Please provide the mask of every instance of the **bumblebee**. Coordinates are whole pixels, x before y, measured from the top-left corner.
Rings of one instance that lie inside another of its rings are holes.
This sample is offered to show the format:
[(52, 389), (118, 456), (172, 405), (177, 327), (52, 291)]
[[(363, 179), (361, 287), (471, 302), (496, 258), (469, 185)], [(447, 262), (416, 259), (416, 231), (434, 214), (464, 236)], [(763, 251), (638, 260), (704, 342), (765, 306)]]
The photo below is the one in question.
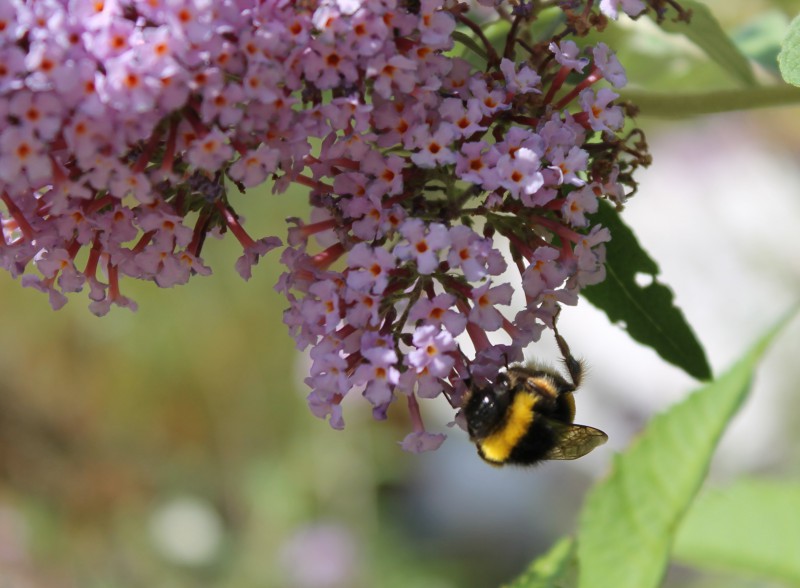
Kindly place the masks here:
[(534, 365), (512, 365), (500, 374), (494, 383), (482, 388), (472, 388), (463, 409), (470, 438), (476, 444), (479, 456), (492, 465), (532, 465), (545, 460), (571, 460), (584, 456), (607, 441), (607, 435), (598, 429), (574, 423), (575, 405), (573, 394), (582, 380), (582, 365), (570, 355), (566, 343), (556, 331), (556, 338), (573, 382), (568, 382), (558, 371)]

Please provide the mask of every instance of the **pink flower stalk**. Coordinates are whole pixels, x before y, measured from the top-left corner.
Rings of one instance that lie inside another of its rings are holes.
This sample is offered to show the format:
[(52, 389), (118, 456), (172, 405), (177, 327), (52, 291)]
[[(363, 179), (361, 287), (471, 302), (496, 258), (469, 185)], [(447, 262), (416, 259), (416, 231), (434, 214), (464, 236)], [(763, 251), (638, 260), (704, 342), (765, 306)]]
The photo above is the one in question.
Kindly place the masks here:
[[(580, 288), (604, 277), (604, 244), (611, 236), (591, 220), (601, 198), (620, 204), (635, 187), (631, 175), (647, 156), (619, 135), (627, 115), (603, 80), (618, 88), (625, 83), (624, 70), (605, 44), (581, 49), (574, 41), (518, 43), (514, 25), (502, 56), (486, 43), (484, 68), (450, 54), (457, 22), (482, 39), (480, 27), (469, 19), (464, 5), (438, 0), (406, 3), (393, 0), (291, 2), (235, 0), (153, 3), (134, 0), (100, 3), (7, 0), (13, 10), (0, 11), (0, 98), (0, 192), (3, 204), (0, 264), (14, 276), (27, 272), (22, 283), (47, 292), (54, 308), (64, 306), (66, 295), (88, 285), (92, 312), (104, 315), (112, 305), (136, 308), (120, 291), (120, 277), (150, 280), (163, 287), (184, 283), (193, 275), (211, 273), (200, 255), (208, 231), (230, 231), (244, 248), (236, 269), (247, 280), (259, 258), (281, 244), (277, 237), (253, 238), (245, 230), (232, 203), (235, 193), (272, 179), (276, 194), (294, 183), (311, 188), (312, 222), (296, 221), (280, 260), (287, 267), (277, 286), (290, 303), (284, 319), (299, 348), (310, 348), (309, 407), (337, 429), (345, 425), (341, 402), (352, 390), (361, 390), (379, 419), (397, 398), (405, 395), (415, 430), (402, 444), (412, 452), (437, 448), (444, 436), (426, 433), (416, 399), (442, 396), (458, 409), (466, 378), (490, 379), (552, 324), (561, 304), (575, 304)], [(640, 1), (600, 2), (600, 10), (615, 18), (620, 10), (638, 14)], [(90, 250), (84, 269), (73, 263), (82, 247)], [(507, 253), (520, 271), (515, 278), (507, 271)], [(471, 358), (463, 351), (467, 338), (475, 351)]]

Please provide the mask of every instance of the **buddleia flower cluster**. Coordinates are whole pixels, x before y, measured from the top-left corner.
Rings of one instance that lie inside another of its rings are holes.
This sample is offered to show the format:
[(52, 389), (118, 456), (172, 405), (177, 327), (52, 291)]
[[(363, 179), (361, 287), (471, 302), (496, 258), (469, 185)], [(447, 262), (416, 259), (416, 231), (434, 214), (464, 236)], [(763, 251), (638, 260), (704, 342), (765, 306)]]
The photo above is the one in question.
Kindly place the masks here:
[[(635, 17), (647, 7), (638, 0), (564, 3), (561, 29), (542, 39), (528, 32), (542, 8), (538, 3), (485, 1), (478, 16), (467, 3), (438, 0), (329, 0), (294, 2), (282, 0), (108, 0), (104, 2), (8, 0), (0, 5), (0, 198), (3, 202), (0, 264), (24, 284), (47, 293), (54, 309), (66, 304), (66, 294), (87, 289), (91, 311), (102, 316), (113, 305), (136, 307), (121, 291), (121, 276), (152, 281), (165, 288), (211, 272), (200, 255), (208, 233), (231, 232), (244, 248), (236, 268), (246, 280), (258, 259), (282, 243), (276, 235), (254, 240), (245, 230), (232, 202), (238, 194), (270, 180), (275, 194), (296, 183), (309, 188), (312, 211), (309, 220), (293, 219), (281, 260), (286, 269), (277, 286), (290, 303), (284, 319), (299, 348), (311, 354), (309, 408), (336, 428), (343, 427), (342, 401), (347, 395), (363, 394), (379, 420), (397, 400), (408, 408), (414, 429), (401, 444), (412, 452), (438, 447), (444, 435), (426, 432), (417, 401), (442, 396), (458, 409), (468, 380), (491, 379), (551, 327), (562, 305), (575, 305), (580, 289), (604, 279), (604, 245), (613, 235), (591, 219), (602, 199), (620, 207), (636, 187), (631, 173), (648, 159), (640, 132), (625, 129), (629, 114), (615, 91), (627, 82), (623, 68), (606, 44), (581, 45), (581, 35), (623, 12)], [(507, 34), (499, 45), (486, 39), (481, 24), (493, 18), (507, 21)]]

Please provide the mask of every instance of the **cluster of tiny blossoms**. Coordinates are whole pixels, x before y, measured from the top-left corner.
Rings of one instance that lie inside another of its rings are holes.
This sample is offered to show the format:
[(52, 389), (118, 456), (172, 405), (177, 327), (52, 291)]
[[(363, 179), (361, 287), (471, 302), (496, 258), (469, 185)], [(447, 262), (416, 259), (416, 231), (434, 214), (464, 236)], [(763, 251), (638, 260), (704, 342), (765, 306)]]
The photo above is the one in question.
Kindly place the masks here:
[[(522, 32), (535, 15), (531, 4), (481, 1), (511, 23), (501, 56), (469, 17), (468, 6), (452, 0), (308, 0), (104, 0), (7, 0), (0, 4), (0, 198), (3, 202), (0, 265), (28, 286), (47, 292), (54, 309), (64, 305), (67, 293), (88, 289), (91, 311), (102, 316), (113, 305), (136, 307), (119, 289), (122, 274), (168, 287), (211, 272), (200, 256), (207, 233), (231, 231), (244, 248), (236, 268), (246, 280), (258, 259), (281, 243), (277, 236), (255, 240), (246, 233), (228, 196), (231, 184), (240, 192), (272, 179), (276, 193), (295, 182), (311, 188), (312, 222), (294, 219), (282, 260), (287, 268), (277, 286), (291, 304), (284, 318), (299, 348), (311, 348), (310, 408), (334, 427), (343, 427), (341, 401), (352, 390), (361, 391), (381, 419), (394, 399), (405, 397), (415, 430), (402, 443), (411, 452), (436, 448), (444, 437), (424, 431), (417, 399), (445, 395), (454, 407), (460, 406), (466, 379), (492, 379), (505, 364), (522, 359), (522, 349), (552, 325), (561, 304), (576, 304), (579, 289), (604, 278), (604, 247), (610, 232), (590, 221), (601, 197), (620, 205), (634, 185), (630, 172), (647, 159), (637, 133), (621, 136), (626, 116), (611, 88), (625, 84), (624, 70), (605, 44), (582, 48), (565, 36), (587, 30), (622, 11), (634, 16), (646, 7), (638, 0), (602, 0), (599, 13), (591, 1), (564, 7), (566, 30), (551, 39), (528, 39)], [(455, 56), (453, 40), (457, 25), (472, 38), (473, 62)], [(512, 312), (510, 302), (514, 291), (522, 292), (524, 303)], [(475, 353), (468, 358), (456, 338), (468, 338)], [(506, 341), (492, 344), (487, 333), (498, 331)], [(506, 251), (517, 272), (508, 271)]]
[[(553, 325), (561, 304), (575, 305), (580, 288), (605, 279), (605, 244), (611, 237), (608, 230), (590, 221), (601, 197), (622, 205), (632, 169), (647, 160), (643, 151), (620, 136), (626, 113), (613, 101), (619, 96), (606, 85), (595, 86), (602, 78), (616, 88), (626, 83), (623, 67), (603, 43), (582, 52), (573, 40), (549, 41), (529, 48), (529, 59), (519, 64), (485, 44), (485, 61), (479, 69), (463, 59), (445, 56), (458, 22), (475, 31), (457, 7), (441, 10), (439, 3), (423, 2), (420, 10), (378, 56), (347, 53), (350, 93), (340, 99), (351, 105), (347, 123), (324, 140), (318, 161), (311, 162), (313, 218), (308, 225), (296, 218), (282, 260), (288, 268), (277, 287), (292, 302), (284, 318), (300, 348), (311, 348), (310, 409), (337, 429), (344, 426), (342, 400), (355, 389), (370, 402), (375, 419), (384, 419), (393, 402), (404, 397), (414, 428), (401, 444), (412, 452), (436, 449), (446, 436), (425, 431), (417, 399), (445, 396), (455, 408), (462, 404), (467, 381), (492, 380), (503, 366), (523, 358), (523, 349)], [(341, 31), (357, 27), (352, 15), (337, 14)], [(521, 291), (524, 303), (512, 310), (512, 293)], [(459, 344), (467, 339), (475, 353), (469, 357)], [(504, 342), (490, 341), (492, 331), (502, 334)], [(509, 253), (515, 270), (510, 272), (504, 251)]]

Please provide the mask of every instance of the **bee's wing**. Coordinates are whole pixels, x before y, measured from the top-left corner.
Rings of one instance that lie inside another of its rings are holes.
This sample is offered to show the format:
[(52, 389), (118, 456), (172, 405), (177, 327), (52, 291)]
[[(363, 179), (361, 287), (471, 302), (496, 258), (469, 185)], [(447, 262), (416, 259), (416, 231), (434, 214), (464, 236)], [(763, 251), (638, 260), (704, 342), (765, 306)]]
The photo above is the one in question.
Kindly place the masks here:
[(558, 432), (560, 442), (542, 458), (546, 460), (571, 460), (579, 458), (587, 454), (597, 447), (604, 444), (608, 439), (607, 435), (601, 430), (589, 426), (574, 424), (568, 424), (550, 421), (551, 426)]

